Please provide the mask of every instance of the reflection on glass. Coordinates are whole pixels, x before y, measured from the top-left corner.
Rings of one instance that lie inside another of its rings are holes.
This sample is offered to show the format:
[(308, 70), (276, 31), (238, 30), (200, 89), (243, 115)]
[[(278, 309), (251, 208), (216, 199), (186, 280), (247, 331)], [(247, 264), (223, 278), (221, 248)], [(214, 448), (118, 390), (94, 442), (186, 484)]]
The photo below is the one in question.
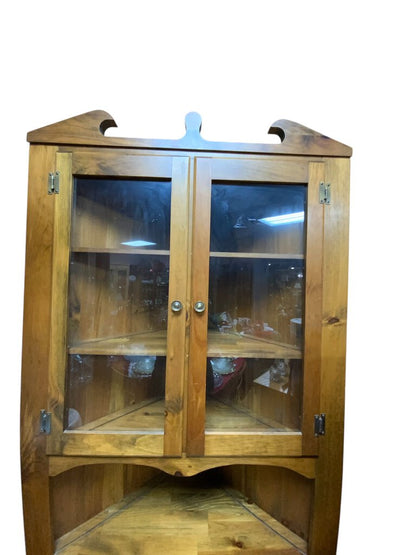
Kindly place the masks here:
[(302, 185), (234, 184), (214, 184), (212, 188), (211, 223), (211, 252), (289, 253), (303, 253), (304, 241), (303, 233), (306, 195), (306, 186)]
[(210, 264), (209, 315), (209, 329), (224, 333), (236, 333), (243, 336), (285, 343), (300, 347), (302, 340), (301, 325), (304, 301), (304, 260), (279, 259), (211, 257)]
[(114, 253), (77, 252), (72, 254), (70, 265), (69, 294), (69, 327), (68, 340), (70, 346), (95, 340), (101, 340), (143, 333), (155, 332), (167, 329), (169, 272), (169, 256), (120, 254)]
[(209, 294), (206, 429), (212, 432), (218, 430), (260, 432), (299, 430), (301, 409), (303, 340), (305, 220), (306, 206), (306, 186), (302, 185), (216, 183), (212, 188)]
[(301, 398), (302, 361), (298, 359), (275, 359), (247, 358), (240, 357), (236, 358), (227, 358), (227, 364), (219, 363), (220, 358), (209, 358), (207, 366), (207, 396), (206, 431), (220, 431), (262, 432), (298, 430), (300, 426)]
[(129, 430), (162, 431), (164, 422), (164, 405), (165, 361), (164, 357), (119, 355), (102, 356), (101, 355), (69, 355), (68, 366), (66, 407), (65, 414), (65, 428), (72, 430), (120, 431)]
[(171, 183), (163, 181), (154, 181), (86, 178), (77, 178), (75, 185), (75, 189), (72, 234), (72, 249), (81, 248), (94, 249), (115, 249), (125, 247), (139, 247), (163, 250), (169, 249)]
[(114, 179), (80, 178), (75, 180), (71, 234), (71, 253), (69, 269), (69, 290), (67, 343), (69, 352), (66, 381), (65, 424), (66, 429), (132, 430), (139, 429), (162, 431), (169, 279), (170, 210), (171, 183), (163, 181), (154, 181)]

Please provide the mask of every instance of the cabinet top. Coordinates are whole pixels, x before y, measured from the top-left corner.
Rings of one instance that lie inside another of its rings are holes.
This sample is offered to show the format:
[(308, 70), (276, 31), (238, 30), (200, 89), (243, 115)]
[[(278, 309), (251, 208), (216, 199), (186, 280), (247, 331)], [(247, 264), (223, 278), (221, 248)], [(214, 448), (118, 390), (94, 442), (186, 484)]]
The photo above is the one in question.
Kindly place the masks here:
[(182, 138), (174, 140), (146, 139), (111, 137), (105, 136), (105, 132), (109, 127), (118, 127), (111, 115), (101, 110), (96, 110), (79, 115), (32, 131), (27, 134), (27, 141), (33, 144), (58, 144), (88, 146), (97, 146), (123, 148), (177, 150), (196, 151), (253, 153), (277, 155), (295, 155), (348, 157), (352, 156), (352, 149), (348, 146), (297, 123), (287, 120), (278, 120), (271, 125), (268, 133), (276, 135), (280, 138), (281, 143), (275, 144), (223, 142), (210, 141), (204, 140), (200, 133), (202, 122), (200, 115), (195, 112), (188, 113), (185, 119), (185, 125), (186, 133)]

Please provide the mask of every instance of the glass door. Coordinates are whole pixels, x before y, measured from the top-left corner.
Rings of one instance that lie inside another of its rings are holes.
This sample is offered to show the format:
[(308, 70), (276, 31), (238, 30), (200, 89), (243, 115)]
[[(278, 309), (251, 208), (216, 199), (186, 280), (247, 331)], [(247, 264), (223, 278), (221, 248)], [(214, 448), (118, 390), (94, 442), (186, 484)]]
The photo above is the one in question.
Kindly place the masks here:
[[(310, 185), (306, 167), (303, 182), (300, 176), (294, 181), (262, 171), (262, 162), (252, 162), (250, 167), (246, 160), (240, 167), (236, 161), (220, 164), (220, 170), (215, 168), (215, 159), (209, 169), (206, 161), (200, 160), (196, 197), (201, 196), (201, 206), (209, 196), (210, 214), (206, 230), (196, 229), (197, 241), (201, 241), (197, 266), (208, 278), (208, 286), (204, 290), (193, 280), (198, 292), (194, 299), (193, 325), (198, 329), (195, 335), (205, 333), (206, 349), (203, 354), (194, 352), (197, 362), (191, 358), (191, 372), (205, 374), (205, 405), (197, 420), (200, 426), (198, 440), (192, 441), (192, 427), (188, 429), (191, 449), (213, 455), (251, 454), (301, 454), (305, 452), (303, 432), (309, 407), (304, 392), (308, 391), (308, 398), (316, 389), (316, 376), (305, 371), (305, 293), (307, 289), (307, 244), (310, 260), (315, 246), (307, 242), (307, 218), (310, 226), (320, 226), (321, 210), (308, 209), (308, 185), (315, 189), (316, 183)], [(309, 204), (319, 204), (318, 196), (315, 203), (309, 195)], [(309, 426), (313, 427), (313, 415)]]
[[(147, 157), (135, 157), (134, 162), (119, 155), (117, 168), (106, 167), (101, 173), (99, 160), (94, 175), (83, 175), (76, 169), (77, 159), (76, 155), (67, 211), (70, 219), (69, 232), (67, 282), (68, 291), (66, 329), (64, 347), (66, 354), (62, 419), (65, 447), (72, 452), (94, 452), (102, 441), (107, 453), (129, 450), (136, 455), (180, 455), (182, 451), (182, 403), (177, 401), (183, 397), (184, 332), (184, 311), (179, 300), (184, 298), (186, 284), (179, 280), (182, 271), (180, 257), (171, 249), (178, 240), (178, 229), (186, 229), (186, 225), (187, 165), (186, 159), (163, 161), (156, 177), (153, 170), (154, 158), (147, 165)], [(174, 352), (172, 357), (167, 357), (170, 344)], [(172, 274), (176, 280), (172, 286)]]

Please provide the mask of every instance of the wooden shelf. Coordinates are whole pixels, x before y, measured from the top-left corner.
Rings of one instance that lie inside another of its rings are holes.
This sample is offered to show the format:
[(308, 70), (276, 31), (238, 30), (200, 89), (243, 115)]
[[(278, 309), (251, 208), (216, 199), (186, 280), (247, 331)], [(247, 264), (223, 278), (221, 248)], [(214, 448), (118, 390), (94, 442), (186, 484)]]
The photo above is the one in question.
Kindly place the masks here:
[(176, 478), (164, 476), (158, 476), (147, 484), (58, 539), (55, 548), (55, 555), (91, 555), (101, 552), (129, 555), (140, 553), (151, 555), (162, 553), (173, 555), (216, 555), (220, 553), (236, 554), (243, 552), (260, 554), (293, 555), (305, 554), (307, 547), (305, 541), (253, 503), (248, 503), (243, 495), (236, 490), (207, 484), (207, 479), (202, 477), (188, 478)]
[(169, 256), (170, 252), (169, 250), (146, 249), (135, 247), (121, 246), (113, 248), (101, 247), (91, 247), (75, 246), (71, 248), (71, 252), (78, 253), (86, 253), (109, 254), (121, 254), (144, 255), (150, 255)]
[(236, 357), (259, 358), (277, 358), (302, 359), (302, 350), (294, 346), (255, 336), (235, 332), (223, 333), (212, 331), (208, 331), (208, 356), (213, 357)]
[(166, 356), (167, 332), (165, 330), (151, 332), (130, 334), (118, 337), (103, 338), (82, 342), (69, 347), (69, 354), (92, 355), (139, 355)]
[(287, 378), (279, 384), (271, 379), (271, 374), (270, 370), (268, 370), (260, 376), (253, 382), (262, 386), (269, 388), (284, 394), (287, 394), (289, 389), (289, 379)]
[[(302, 359), (302, 351), (297, 347), (249, 335), (244, 335), (236, 332), (222, 333), (210, 330), (208, 334), (208, 357), (236, 357), (259, 358), (279, 358)], [(138, 355), (166, 356), (167, 332), (163, 330), (138, 334), (133, 334), (120, 337), (102, 338), (83, 342), (69, 347), (69, 354), (92, 355)]]
[[(84, 431), (115, 432), (137, 431), (149, 433), (163, 433), (165, 418), (165, 404), (164, 399), (150, 399), (136, 405), (130, 406), (88, 423), (74, 430), (76, 432)], [(228, 405), (213, 398), (208, 398), (206, 404), (206, 431), (219, 432), (229, 431), (242, 433), (271, 432), (299, 432), (280, 423), (254, 414), (245, 409)]]
[(275, 253), (239, 252), (224, 252), (210, 252), (210, 257), (212, 258), (216, 257), (225, 258), (264, 259), (299, 259), (303, 260), (305, 258), (303, 254), (285, 253)]
[(164, 399), (157, 398), (153, 398), (124, 408), (92, 421), (80, 427), (76, 428), (76, 431), (109, 431), (144, 430), (149, 433), (154, 432), (163, 433), (164, 425), (164, 416), (165, 406)]

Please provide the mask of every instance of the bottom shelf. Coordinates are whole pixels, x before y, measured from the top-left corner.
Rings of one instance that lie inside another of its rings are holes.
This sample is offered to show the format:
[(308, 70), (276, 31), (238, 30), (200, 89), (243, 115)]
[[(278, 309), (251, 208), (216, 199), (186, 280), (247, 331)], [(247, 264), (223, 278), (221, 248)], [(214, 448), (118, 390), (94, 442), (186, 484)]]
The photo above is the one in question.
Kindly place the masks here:
[(171, 555), (217, 555), (221, 553), (230, 553), (294, 555), (306, 553), (306, 542), (254, 504), (246, 502), (242, 494), (228, 488), (208, 487), (206, 482), (201, 483), (197, 477), (180, 479), (164, 476), (124, 498), (121, 502), (111, 506), (64, 536), (57, 540), (55, 553), (64, 555), (110, 553), (152, 555), (163, 553)]
[[(87, 430), (108, 431), (121, 431), (142, 430), (146, 432), (162, 432), (164, 427), (165, 403), (163, 399), (150, 399), (141, 403), (117, 411), (78, 428), (79, 431)], [(206, 405), (206, 431), (255, 432), (268, 432), (272, 431), (289, 432), (295, 432), (295, 429), (285, 426), (281, 423), (252, 413), (247, 409), (240, 407), (232, 406), (214, 398), (208, 398)]]

